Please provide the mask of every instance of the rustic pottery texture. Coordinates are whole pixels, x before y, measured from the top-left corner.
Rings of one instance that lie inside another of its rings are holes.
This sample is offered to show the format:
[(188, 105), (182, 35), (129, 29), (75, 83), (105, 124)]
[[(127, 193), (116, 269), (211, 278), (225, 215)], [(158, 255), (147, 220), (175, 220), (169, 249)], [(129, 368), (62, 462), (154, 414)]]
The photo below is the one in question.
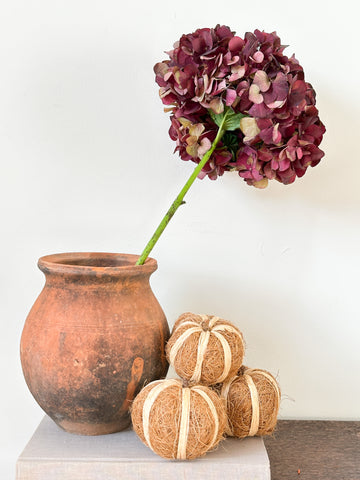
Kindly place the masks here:
[(157, 261), (150, 258), (141, 266), (134, 265), (139, 256), (133, 255), (102, 253), (65, 253), (41, 257), (38, 264), (46, 277), (45, 286), (35, 303), (26, 320), (21, 340), (21, 358), (24, 375), (31, 393), (42, 408), (59, 426), (69, 432), (88, 435), (106, 434), (122, 430), (130, 424), (129, 408), (131, 401), (145, 383), (165, 376), (168, 368), (164, 348), (169, 335), (169, 331), (165, 316), (151, 289), (149, 282), (150, 275), (157, 269)]

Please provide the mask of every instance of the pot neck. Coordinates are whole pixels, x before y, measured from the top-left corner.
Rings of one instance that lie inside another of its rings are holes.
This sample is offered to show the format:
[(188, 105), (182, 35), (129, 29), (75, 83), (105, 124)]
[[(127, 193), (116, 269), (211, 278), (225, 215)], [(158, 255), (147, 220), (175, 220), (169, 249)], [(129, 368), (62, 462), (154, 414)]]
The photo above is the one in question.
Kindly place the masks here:
[(109, 283), (127, 281), (135, 282), (148, 280), (150, 276), (157, 268), (157, 263), (155, 259), (148, 258), (144, 265), (135, 265), (139, 255), (93, 252), (74, 252), (72, 253), (63, 253), (44, 256), (39, 259), (38, 264), (39, 269), (45, 274), (48, 283), (66, 279), (67, 282), (79, 284), (94, 284)]

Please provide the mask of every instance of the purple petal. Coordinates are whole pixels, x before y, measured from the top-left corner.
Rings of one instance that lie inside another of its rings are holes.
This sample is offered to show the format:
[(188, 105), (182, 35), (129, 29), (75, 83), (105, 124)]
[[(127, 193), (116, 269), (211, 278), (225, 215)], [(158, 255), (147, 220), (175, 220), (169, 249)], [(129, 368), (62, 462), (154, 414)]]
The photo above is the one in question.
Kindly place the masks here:
[(154, 72), (156, 75), (160, 75), (162, 78), (168, 72), (169, 68), (168, 63), (164, 62), (160, 62), (154, 65)]
[(271, 127), (260, 131), (259, 135), (262, 140), (267, 144), (272, 144), (273, 142), (273, 127)]
[(250, 108), (249, 113), (251, 116), (261, 118), (266, 118), (270, 116), (271, 115), (271, 111), (269, 108), (265, 107), (267, 106), (263, 103), (259, 104), (252, 104), (254, 105)]
[(258, 40), (254, 34), (248, 31), (245, 35), (245, 41), (246, 41), (245, 45), (243, 49), (243, 54), (245, 58), (246, 58), (252, 55), (257, 51), (258, 41)]
[(283, 73), (279, 72), (276, 77), (272, 84), (274, 91), (276, 94), (276, 99), (279, 100), (285, 100), (287, 97), (289, 90), (289, 85), (287, 81), (286, 77)]
[(306, 86), (305, 82), (301, 80), (296, 80), (298, 81), (295, 81), (291, 88), (290, 97), (289, 101), (291, 106), (295, 106), (299, 105), (303, 102), (306, 92)]

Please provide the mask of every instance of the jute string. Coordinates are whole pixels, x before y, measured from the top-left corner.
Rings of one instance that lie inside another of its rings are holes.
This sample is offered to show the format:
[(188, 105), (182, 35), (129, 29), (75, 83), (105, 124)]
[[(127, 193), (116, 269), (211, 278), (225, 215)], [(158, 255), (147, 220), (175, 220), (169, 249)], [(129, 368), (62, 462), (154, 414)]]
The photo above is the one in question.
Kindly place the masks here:
[(246, 375), (247, 374), (252, 374), (257, 373), (255, 374), (260, 374), (268, 379), (273, 387), (277, 395), (279, 402), (281, 396), (279, 387), (277, 383), (273, 377), (271, 375), (264, 371), (259, 369), (249, 369), (245, 370)]
[(202, 330), (199, 337), (196, 363), (192, 377), (190, 378), (190, 382), (194, 382), (197, 383), (200, 381), (201, 375), (201, 371), (205, 353), (207, 348), (210, 336), (210, 330), (206, 331)]
[(153, 449), (150, 438), (150, 418), (151, 410), (158, 396), (168, 388), (174, 386), (181, 386), (182, 397), (181, 400), (181, 413), (179, 433), (176, 458), (182, 460), (186, 459), (186, 451), (189, 431), (189, 427), (191, 404), (191, 391), (197, 393), (204, 399), (208, 406), (214, 420), (214, 433), (211, 442), (210, 449), (215, 443), (219, 433), (219, 417), (215, 406), (213, 402), (206, 392), (199, 386), (190, 388), (188, 387), (182, 387), (181, 381), (174, 379), (173, 380), (159, 381), (152, 382), (155, 387), (151, 389), (143, 405), (143, 428), (145, 440), (150, 448)]
[(150, 385), (156, 385), (149, 393), (143, 405), (143, 426), (144, 436), (147, 443), (150, 448), (153, 449), (151, 443), (150, 439), (149, 422), (151, 410), (153, 405), (159, 394), (169, 387), (181, 384), (181, 381), (175, 380), (169, 380), (165, 382), (161, 381), (156, 381), (149, 384)]
[(179, 436), (178, 443), (177, 454), (176, 458), (182, 460), (186, 459), (186, 449), (189, 429), (190, 409), (190, 397), (191, 393), (190, 388), (182, 388), (182, 399), (181, 416)]
[(253, 380), (251, 376), (245, 373), (244, 374), (244, 378), (246, 382), (250, 392), (252, 408), (252, 414), (250, 427), (249, 431), (248, 436), (255, 436), (259, 428), (260, 416), (260, 409), (258, 392)]
[[(232, 354), (228, 343), (225, 337), (220, 333), (225, 331), (237, 334), (238, 335), (243, 345), (243, 338), (240, 332), (231, 326), (229, 325), (214, 325), (221, 319), (215, 316), (208, 322), (208, 329), (205, 330), (201, 325), (193, 321), (180, 322), (175, 331), (181, 327), (188, 325), (194, 325), (179, 336), (171, 349), (169, 358), (170, 360), (170, 364), (174, 364), (177, 355), (186, 340), (194, 333), (200, 333), (197, 352), (196, 363), (194, 371), (190, 381), (197, 384), (200, 380), (203, 361), (211, 333), (218, 339), (222, 346), (224, 357), (224, 366), (222, 374), (218, 380), (219, 383), (224, 381), (227, 377), (231, 368), (232, 362)], [(200, 315), (204, 323), (208, 321), (208, 315)]]
[(169, 359), (171, 364), (173, 365), (175, 361), (177, 355), (183, 344), (193, 333), (197, 333), (202, 331), (201, 327), (197, 326), (189, 329), (182, 333), (171, 348)]
[(217, 439), (219, 431), (219, 419), (217, 411), (214, 404), (210, 398), (204, 390), (199, 386), (193, 388), (193, 392), (194, 391), (202, 396), (202, 397), (206, 402), (214, 419), (214, 433), (210, 446), (210, 448), (214, 445)]

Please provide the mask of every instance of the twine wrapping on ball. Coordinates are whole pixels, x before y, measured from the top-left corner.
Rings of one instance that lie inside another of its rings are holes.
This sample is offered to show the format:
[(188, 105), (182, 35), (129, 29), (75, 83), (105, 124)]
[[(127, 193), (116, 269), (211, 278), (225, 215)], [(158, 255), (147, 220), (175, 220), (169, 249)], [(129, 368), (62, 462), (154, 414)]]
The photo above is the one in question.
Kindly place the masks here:
[(251, 369), (246, 367), (242, 367), (237, 375), (227, 380), (221, 387), (220, 395), (225, 400), (227, 408), (228, 422), (226, 429), (226, 435), (242, 438), (248, 436), (258, 436), (269, 435), (274, 431), (277, 421), (277, 416), (280, 404), (281, 395), (279, 387), (275, 379), (269, 372), (259, 369)]
[(191, 313), (184, 313), (176, 322), (166, 348), (167, 359), (180, 377), (194, 384), (199, 383), (206, 385), (210, 385), (223, 382), (230, 376), (234, 375), (241, 367), (245, 348), (242, 333), (231, 323), (218, 317), (209, 315), (198, 315)]
[(223, 437), (226, 424), (226, 411), (224, 403), (215, 392), (204, 386), (185, 386), (180, 380), (172, 379), (153, 381), (143, 389), (134, 400), (131, 411), (131, 416), (134, 430), (143, 442), (156, 453), (162, 457), (181, 460), (197, 458), (216, 446)]

